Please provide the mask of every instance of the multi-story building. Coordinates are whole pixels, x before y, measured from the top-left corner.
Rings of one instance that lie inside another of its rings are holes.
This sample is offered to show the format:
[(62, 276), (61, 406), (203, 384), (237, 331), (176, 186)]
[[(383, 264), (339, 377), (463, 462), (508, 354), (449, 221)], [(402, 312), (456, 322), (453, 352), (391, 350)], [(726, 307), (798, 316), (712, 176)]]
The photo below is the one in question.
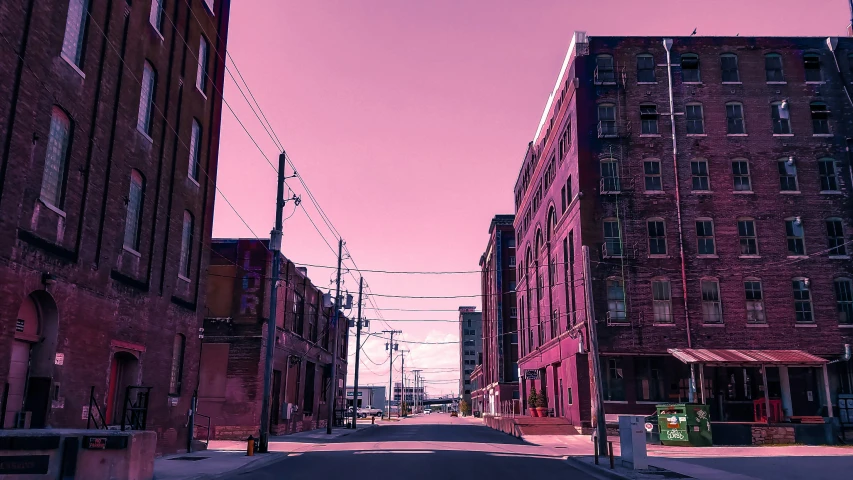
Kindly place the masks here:
[(358, 393), (354, 392), (354, 388), (351, 386), (346, 387), (347, 407), (352, 406), (355, 400), (356, 408), (369, 407), (376, 409), (385, 410), (385, 386), (359, 386)]
[[(411, 386), (407, 384), (405, 388), (405, 395), (402, 401), (405, 402), (411, 409), (415, 404), (415, 402), (422, 403), (424, 398), (424, 391), (423, 387), (419, 387)], [(403, 389), (401, 383), (396, 382), (394, 386), (394, 400), (398, 405), (401, 400), (402, 391)]]
[(206, 292), (207, 247), (210, 240), (220, 128), (224, 67), (230, 0), (195, 2), (127, 2), (73, 0), (62, 2), (9, 2), (0, 6), (3, 27), (0, 60), (6, 75), (0, 85), (0, 139), (0, 289), (0, 389), (5, 391), (3, 427), (84, 428), (91, 416), (99, 426), (121, 424), (126, 403), (148, 409), (146, 429), (158, 431), (158, 452), (174, 452), (188, 448), (187, 413), (196, 384), (199, 347), (197, 340)]
[(505, 410), (516, 400), (520, 399), (518, 385), (518, 336), (515, 271), (516, 261), (515, 236), (513, 228), (514, 215), (496, 215), (490, 223), (488, 244), (479, 262), (481, 272), (483, 347), (483, 373), (480, 387), (483, 400), (483, 412), (494, 414)]
[[(251, 435), (258, 436), (262, 404), (269, 304), (270, 272), (272, 257), (267, 240), (235, 239), (213, 239), (211, 246), (207, 302), (201, 358), (198, 412), (211, 418), (211, 437), (219, 439), (244, 439)], [(336, 326), (332, 324), (334, 308), (308, 277), (306, 267), (297, 267), (283, 256), (276, 312), (276, 332), (273, 369), (270, 431), (274, 436), (319, 428), (327, 426), (329, 389), (333, 387), (335, 410), (346, 410), (345, 381), (347, 369), (347, 349), (348, 319), (341, 314)], [(331, 378), (332, 361), (337, 362), (335, 382)], [(333, 361), (335, 335), (338, 335), (338, 351)]]
[(475, 367), (483, 363), (482, 354), (482, 313), (476, 311), (476, 307), (472, 306), (460, 306), (459, 311), (460, 364), (459, 397), (463, 399), (471, 405), (471, 375)]
[[(523, 399), (532, 386), (546, 393), (551, 410), (576, 424), (589, 425), (595, 383), (590, 381), (588, 322), (597, 322), (604, 406), (606, 413), (652, 413), (654, 402), (695, 400), (711, 404), (712, 419), (753, 420), (753, 402), (765, 397), (781, 400), (785, 415), (829, 414), (838, 392), (851, 392), (850, 345), (853, 341), (853, 264), (851, 260), (851, 111), (849, 85), (853, 78), (853, 38), (657, 37), (591, 37), (576, 32), (532, 143), (528, 147), (515, 189), (521, 359), (519, 368), (536, 380), (522, 381)], [(585, 246), (591, 251), (588, 265), (582, 259)]]

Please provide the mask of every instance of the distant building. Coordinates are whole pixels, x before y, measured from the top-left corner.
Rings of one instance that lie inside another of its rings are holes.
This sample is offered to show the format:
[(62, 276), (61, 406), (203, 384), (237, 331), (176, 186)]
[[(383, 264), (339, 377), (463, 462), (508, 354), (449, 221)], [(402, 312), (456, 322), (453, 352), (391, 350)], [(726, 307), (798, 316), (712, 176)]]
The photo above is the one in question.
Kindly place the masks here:
[(386, 386), (359, 386), (358, 393), (354, 395), (353, 386), (347, 386), (346, 391), (347, 407), (352, 406), (355, 399), (357, 408), (366, 407), (376, 408), (384, 410), (386, 397)]
[(476, 311), (476, 307), (472, 306), (461, 306), (459, 310), (460, 365), (459, 397), (463, 399), (470, 404), (472, 387), (471, 384), (471, 375), (475, 367), (483, 363), (482, 344), (482, 313)]
[[(258, 435), (264, 381), (263, 377), (269, 301), (271, 254), (267, 248), (267, 240), (239, 239), (214, 239), (211, 246), (208, 291), (201, 358), (198, 412), (211, 418), (213, 439), (243, 439)], [(347, 370), (347, 347), (348, 319), (341, 315), (335, 328), (331, 323), (334, 309), (324, 303), (323, 293), (307, 276), (307, 271), (283, 257), (276, 313), (276, 330), (270, 429), (274, 436), (325, 427), (327, 423), (329, 387), (334, 389), (336, 410), (345, 410), (345, 381)], [(332, 382), (331, 371), (335, 335), (339, 336), (337, 356), (335, 355), (337, 378)]]
[[(421, 404), (425, 396), (423, 387), (416, 387), (408, 385), (405, 388), (405, 396), (402, 400), (410, 407), (414, 406), (414, 400)], [(394, 401), (399, 403), (401, 399), (401, 394), (402, 386), (398, 381), (394, 387)]]
[(513, 400), (519, 400), (518, 369), (519, 342), (515, 290), (516, 286), (515, 275), (516, 256), (515, 237), (513, 226), (514, 215), (496, 215), (492, 220), (489, 227), (489, 240), (485, 251), (480, 260), (481, 275), (483, 342), (483, 356), (481, 381), (479, 387), (484, 404), (482, 412), (494, 414), (512, 408)]

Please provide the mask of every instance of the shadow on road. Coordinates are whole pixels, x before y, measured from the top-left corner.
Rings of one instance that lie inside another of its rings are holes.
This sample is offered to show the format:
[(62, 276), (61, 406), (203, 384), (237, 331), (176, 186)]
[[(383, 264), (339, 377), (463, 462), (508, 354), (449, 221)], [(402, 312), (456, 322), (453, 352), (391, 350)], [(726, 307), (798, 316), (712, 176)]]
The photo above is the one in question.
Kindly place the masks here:
[[(402, 424), (384, 425), (355, 432), (349, 435), (325, 441), (314, 441), (310, 443), (338, 443), (375, 441), (395, 441), (404, 440), (424, 442), (465, 442), (516, 445), (531, 445), (525, 441), (481, 425), (456, 423), (457, 424)], [(285, 437), (280, 437), (286, 442)]]

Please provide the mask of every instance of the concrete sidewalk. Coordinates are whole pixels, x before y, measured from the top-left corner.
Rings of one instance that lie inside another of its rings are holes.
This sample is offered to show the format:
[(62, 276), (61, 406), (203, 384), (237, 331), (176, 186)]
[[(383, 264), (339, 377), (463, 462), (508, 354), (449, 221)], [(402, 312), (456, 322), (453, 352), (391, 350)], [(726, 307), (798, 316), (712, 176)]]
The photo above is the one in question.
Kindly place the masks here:
[(270, 438), (269, 447), (270, 452), (251, 456), (245, 456), (247, 441), (211, 441), (208, 450), (185, 454), (179, 454), (161, 457), (155, 460), (154, 469), (154, 480), (214, 480), (261, 468), (284, 458), (289, 454), (305, 450), (316, 444), (337, 439), (376, 426), (369, 424), (357, 424), (357, 429), (335, 428), (329, 436), (325, 429), (321, 429)]

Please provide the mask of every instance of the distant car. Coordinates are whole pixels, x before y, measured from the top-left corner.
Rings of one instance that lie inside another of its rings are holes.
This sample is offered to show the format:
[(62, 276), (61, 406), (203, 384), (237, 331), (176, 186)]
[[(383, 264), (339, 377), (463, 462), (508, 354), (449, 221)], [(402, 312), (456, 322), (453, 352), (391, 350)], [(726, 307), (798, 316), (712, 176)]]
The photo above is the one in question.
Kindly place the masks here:
[(450, 415), (452, 416), (450, 417), (458, 417), (458, 415), (456, 411), (452, 411)]
[(432, 413), (431, 409), (429, 408), (425, 408), (423, 412), (423, 413), (428, 415)]
[(365, 418), (369, 416), (382, 416), (382, 410), (377, 408), (373, 408), (369, 406), (366, 407), (363, 407), (358, 409), (357, 415), (362, 418)]

